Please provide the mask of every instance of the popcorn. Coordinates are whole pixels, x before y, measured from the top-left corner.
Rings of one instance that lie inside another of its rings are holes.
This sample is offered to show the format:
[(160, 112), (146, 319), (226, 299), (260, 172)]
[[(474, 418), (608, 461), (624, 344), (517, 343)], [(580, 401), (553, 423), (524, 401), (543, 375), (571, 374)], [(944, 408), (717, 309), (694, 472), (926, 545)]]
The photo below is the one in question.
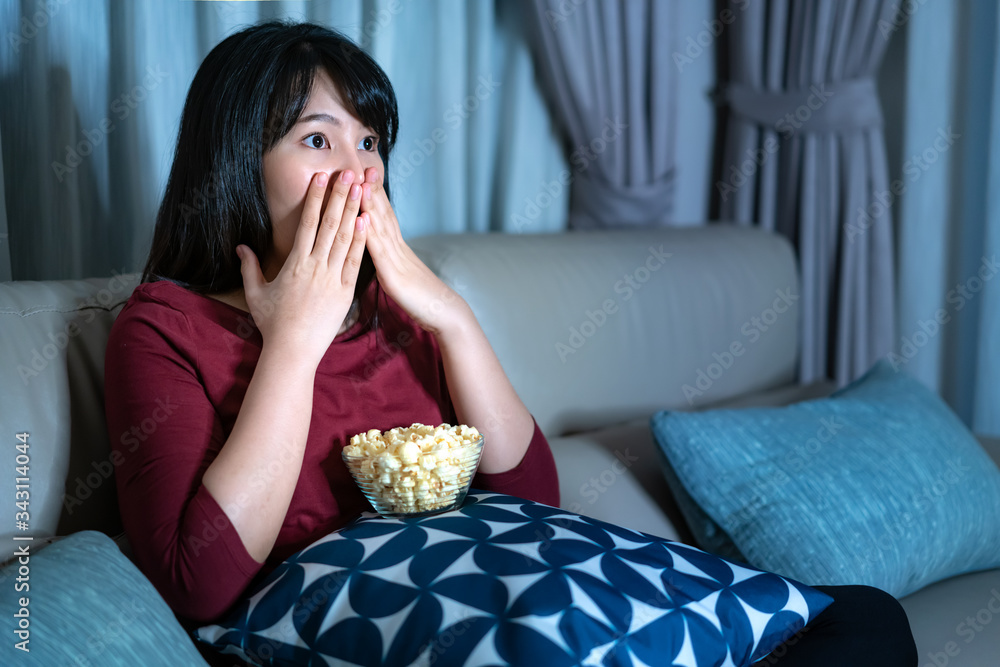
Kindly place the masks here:
[(436, 427), (415, 423), (408, 427), (398, 427), (385, 432), (374, 429), (352, 436), (343, 451), (345, 461), (358, 484), (380, 511), (403, 514), (445, 509), (454, 503), (458, 494), (467, 488), (478, 463), (482, 437), (474, 426), (442, 424)]
[(397, 448), (397, 455), (401, 463), (407, 465), (416, 463), (419, 459), (421, 452), (420, 446), (414, 442), (403, 442), (403, 444)]

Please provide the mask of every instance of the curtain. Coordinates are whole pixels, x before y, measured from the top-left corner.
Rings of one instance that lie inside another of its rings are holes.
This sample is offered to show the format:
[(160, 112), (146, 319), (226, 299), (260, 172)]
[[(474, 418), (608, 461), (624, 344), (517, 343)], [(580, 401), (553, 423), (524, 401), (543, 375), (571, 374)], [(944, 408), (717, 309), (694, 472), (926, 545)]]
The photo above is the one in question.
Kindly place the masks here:
[(992, 0), (972, 0), (962, 3), (928, 3), (907, 15), (906, 111), (901, 182), (906, 186), (900, 198), (899, 269), (899, 335), (888, 357), (895, 366), (914, 375), (943, 396), (967, 424), (977, 432), (1000, 437), (1000, 193), (1000, 13)]
[(534, 47), (539, 74), (551, 95), (549, 103), (563, 130), (572, 168), (565, 180), (571, 183), (569, 227), (577, 229), (666, 224), (671, 218), (673, 200), (677, 70), (672, 59), (675, 3), (658, 0), (599, 0), (583, 3), (560, 0), (527, 0), (529, 30)]
[(874, 78), (888, 42), (896, 5), (893, 0), (772, 0), (768, 3), (730, 0), (723, 5), (727, 23), (728, 75), (720, 93), (729, 110), (715, 194), (720, 217), (744, 224), (756, 224), (788, 236), (797, 250), (801, 275), (801, 359), (799, 381), (833, 378), (840, 386), (860, 375), (890, 350), (895, 337), (894, 306), (893, 231), (891, 227), (888, 174), (882, 115)]
[(542, 232), (565, 229), (569, 195), (546, 186), (569, 166), (534, 75), (519, 4), (498, 0), (471, 3), (464, 0), (335, 0), (248, 2), (193, 2), (182, 0), (50, 0), (43, 2), (0, 0), (0, 119), (9, 239), (0, 239), (0, 257), (8, 244), (13, 279), (66, 279), (138, 270), (144, 265), (159, 202), (165, 188), (187, 88), (205, 54), (228, 34), (265, 18), (288, 18), (312, 21), (341, 30), (370, 53), (386, 71), (395, 88), (400, 108), (400, 132), (390, 164), (394, 204), (405, 236), (464, 231)]
[[(10, 249), (8, 227), (6, 212), (6, 200), (4, 190), (3, 162), (2, 158), (3, 154), (2, 140), (0, 140), (0, 282), (12, 280), (10, 257)], [(2, 131), (0, 131), (0, 137), (2, 137)]]

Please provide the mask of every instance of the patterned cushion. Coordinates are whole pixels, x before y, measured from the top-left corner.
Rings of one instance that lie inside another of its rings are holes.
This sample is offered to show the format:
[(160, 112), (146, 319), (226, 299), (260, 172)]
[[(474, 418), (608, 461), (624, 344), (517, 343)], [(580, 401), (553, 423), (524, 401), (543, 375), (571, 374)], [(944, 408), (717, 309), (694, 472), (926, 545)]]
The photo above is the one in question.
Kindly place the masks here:
[(765, 655), (831, 603), (831, 598), (802, 584), (717, 558), (694, 548), (518, 498), (473, 490), (462, 509), (422, 519), (388, 519), (369, 513), (293, 556), (269, 575), (221, 623), (200, 627), (195, 636), (221, 650), (261, 664), (327, 664), (374, 665), (547, 665), (744, 665)]

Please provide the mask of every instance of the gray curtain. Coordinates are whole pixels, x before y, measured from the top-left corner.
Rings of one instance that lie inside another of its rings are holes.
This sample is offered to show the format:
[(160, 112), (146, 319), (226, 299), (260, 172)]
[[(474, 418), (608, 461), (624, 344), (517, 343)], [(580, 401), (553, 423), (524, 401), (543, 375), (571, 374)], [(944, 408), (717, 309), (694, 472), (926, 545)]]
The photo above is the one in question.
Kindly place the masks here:
[(802, 356), (799, 380), (806, 382), (829, 376), (843, 386), (892, 349), (894, 338), (893, 234), (889, 210), (895, 195), (889, 188), (881, 109), (874, 78), (892, 32), (895, 0), (775, 0), (751, 3), (730, 0), (723, 7), (735, 16), (727, 33), (729, 81), (723, 86), (723, 98), (729, 108), (723, 158), (715, 189), (721, 218), (773, 229), (789, 237), (797, 248), (801, 270)]
[(549, 93), (552, 111), (565, 133), (571, 169), (569, 227), (576, 229), (666, 224), (671, 218), (674, 176), (674, 143), (677, 70), (671, 59), (675, 3), (658, 0), (596, 0), (582, 4), (557, 0), (527, 0), (529, 29), (536, 53), (535, 65)]

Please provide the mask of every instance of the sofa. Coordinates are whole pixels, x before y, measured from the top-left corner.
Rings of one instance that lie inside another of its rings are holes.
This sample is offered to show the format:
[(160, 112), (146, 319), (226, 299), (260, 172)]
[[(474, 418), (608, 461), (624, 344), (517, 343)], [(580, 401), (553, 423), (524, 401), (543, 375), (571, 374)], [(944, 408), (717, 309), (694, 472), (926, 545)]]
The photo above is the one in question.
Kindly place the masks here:
[[(829, 395), (835, 388), (830, 382), (798, 384), (798, 272), (792, 248), (784, 237), (756, 228), (714, 223), (706, 226), (648, 230), (529, 235), (469, 234), (426, 236), (409, 241), (427, 265), (469, 302), (513, 384), (550, 442), (558, 467), (562, 508), (663, 537), (693, 544), (693, 536), (664, 477), (663, 459), (650, 432), (650, 416), (662, 409), (686, 411), (785, 405)], [(52, 664), (134, 664), (138, 654), (143, 664), (188, 664), (206, 664), (185, 642), (183, 630), (150, 585), (127, 560), (128, 543), (122, 534), (113, 479), (115, 466), (104, 421), (102, 378), (106, 340), (112, 323), (138, 281), (136, 273), (80, 280), (0, 282), (0, 408), (4, 441), (11, 443), (1, 465), (0, 496), (14, 503), (17, 476), (30, 478), (30, 525), (26, 531), (7, 520), (0, 531), (6, 562), (0, 581), (5, 591), (4, 624), (13, 624), (0, 651), (0, 664), (29, 664), (10, 638), (27, 622), (35, 658), (46, 651)], [(1000, 621), (993, 609), (1000, 600), (1000, 568), (958, 575), (902, 598), (917, 642), (921, 665), (984, 667), (1000, 665)], [(784, 294), (784, 310), (751, 347), (710, 377), (704, 372), (714, 355), (730, 346), (736, 330)], [(136, 612), (111, 623), (101, 615), (102, 598), (119, 593), (130, 595)], [(32, 583), (29, 604), (11, 595), (28, 534)], [(73, 559), (76, 550), (102, 554), (102, 565), (114, 560), (118, 569), (104, 574)], [(59, 625), (43, 611), (69, 606), (74, 627)], [(1000, 466), (1000, 439), (979, 438), (986, 451)], [(25, 458), (17, 459), (17, 433), (25, 433)], [(30, 460), (29, 476), (16, 467)], [(156, 424), (137, 424), (138, 434)]]

